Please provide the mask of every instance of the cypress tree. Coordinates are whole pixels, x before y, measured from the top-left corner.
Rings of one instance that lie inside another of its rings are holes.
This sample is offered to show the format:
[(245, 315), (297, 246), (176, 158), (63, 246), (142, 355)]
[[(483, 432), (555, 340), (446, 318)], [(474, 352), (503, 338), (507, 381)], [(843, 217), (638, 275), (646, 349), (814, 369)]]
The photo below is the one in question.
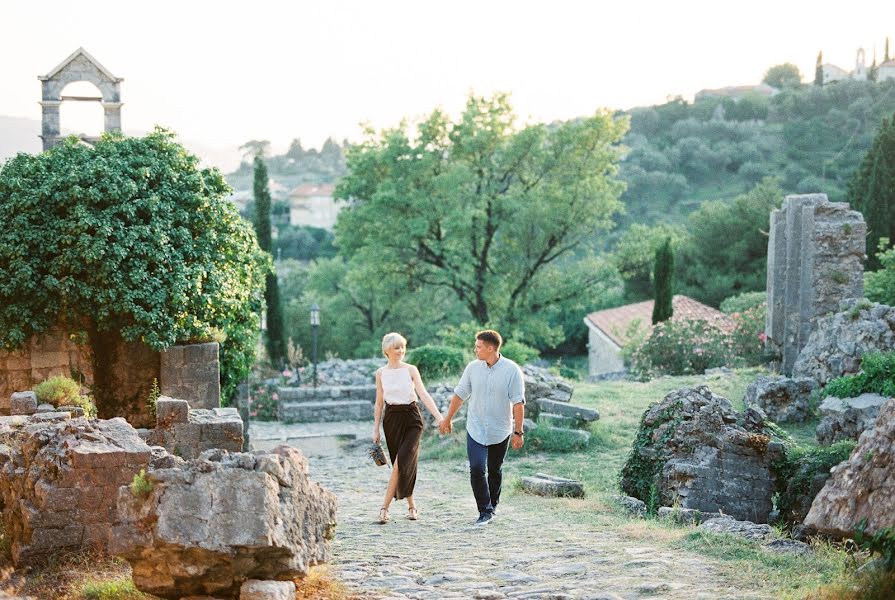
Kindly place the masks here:
[(881, 237), (895, 238), (895, 115), (892, 120), (884, 119), (870, 148), (849, 184), (848, 197), (852, 207), (861, 212), (867, 224), (868, 231), (867, 240), (867, 270), (876, 270), (879, 266), (879, 261), (875, 254)]
[(889, 38), (887, 35), (885, 42), (885, 52), (883, 62), (887, 62), (890, 60), (889, 43)]
[(670, 238), (666, 238), (663, 244), (656, 250), (654, 266), (654, 288), (655, 298), (652, 319), (653, 325), (671, 318), (673, 314), (672, 297), (673, 299), (672, 279), (674, 267), (674, 258)]
[[(271, 198), (268, 187), (268, 170), (262, 157), (259, 153), (254, 159), (254, 175), (253, 186), (255, 205), (255, 229), (259, 245), (264, 252), (272, 253), (271, 210)], [(265, 294), (267, 317), (267, 331), (266, 344), (271, 363), (277, 367), (281, 366), (285, 355), (283, 315), (280, 303), (277, 276), (275, 271), (267, 274)]]
[(817, 58), (816, 64), (814, 84), (819, 87), (823, 87), (823, 79), (822, 56), (822, 51), (819, 51)]

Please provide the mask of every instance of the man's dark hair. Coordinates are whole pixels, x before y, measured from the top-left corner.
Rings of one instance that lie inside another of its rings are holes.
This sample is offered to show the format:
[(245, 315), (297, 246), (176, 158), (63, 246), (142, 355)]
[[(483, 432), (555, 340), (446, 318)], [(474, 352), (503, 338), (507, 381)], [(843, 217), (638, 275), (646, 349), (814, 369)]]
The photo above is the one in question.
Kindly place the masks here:
[(498, 351), (502, 345), (503, 341), (501, 335), (497, 331), (491, 330), (484, 330), (476, 333), (476, 339), (495, 346)]

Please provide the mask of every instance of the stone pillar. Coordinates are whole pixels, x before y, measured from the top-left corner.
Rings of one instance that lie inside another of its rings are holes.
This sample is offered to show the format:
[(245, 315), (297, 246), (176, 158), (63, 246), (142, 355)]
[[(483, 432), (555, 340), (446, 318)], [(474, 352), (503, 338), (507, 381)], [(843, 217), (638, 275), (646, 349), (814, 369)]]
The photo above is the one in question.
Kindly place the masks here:
[(121, 132), (121, 108), (123, 103), (119, 102), (103, 102), (102, 104), (104, 111), (104, 131), (109, 132), (116, 131)]
[(60, 109), (61, 101), (45, 100), (40, 102), (42, 109), (42, 130), (41, 137), (43, 141), (43, 150), (45, 151), (57, 144), (60, 137)]
[(161, 363), (159, 383), (161, 395), (187, 400), (192, 408), (212, 409), (220, 407), (220, 390), (219, 345), (215, 342), (175, 346), (161, 353)]
[(836, 311), (840, 300), (863, 296), (863, 261), (865, 250), (866, 225), (860, 213), (849, 209), (848, 203), (830, 203), (825, 194), (787, 195), (782, 209), (771, 212), (767, 278), (768, 308), (766, 324), (767, 346), (781, 356), (781, 371), (789, 376), (798, 356), (814, 329), (817, 318), (827, 313)]

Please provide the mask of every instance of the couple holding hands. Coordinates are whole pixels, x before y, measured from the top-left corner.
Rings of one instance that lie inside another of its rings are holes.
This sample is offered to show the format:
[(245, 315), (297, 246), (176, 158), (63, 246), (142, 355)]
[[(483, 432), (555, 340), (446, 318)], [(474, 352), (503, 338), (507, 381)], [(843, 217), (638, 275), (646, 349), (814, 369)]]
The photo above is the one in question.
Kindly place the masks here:
[(375, 373), (377, 392), (375, 405), (373, 442), (379, 444), (381, 423), (393, 468), (378, 521), (383, 524), (389, 521), (388, 509), (393, 499), (406, 499), (408, 504), (408, 519), (417, 520), (419, 513), (413, 497), (420, 441), (425, 425), (416, 401), (418, 396), (435, 419), (442, 434), (452, 433), (452, 419), (464, 402), (468, 401), (466, 424), (467, 453), (470, 467), (470, 481), (479, 514), (476, 524), (485, 525), (493, 519), (500, 496), (502, 480), (502, 465), (510, 444), (515, 449), (521, 449), (524, 443), (523, 423), (525, 398), (523, 373), (518, 365), (500, 354), (502, 338), (495, 330), (484, 330), (475, 335), (475, 360), (467, 365), (451, 399), (447, 414), (443, 416), (424, 386), (418, 368), (403, 361), (406, 351), (406, 340), (398, 333), (385, 334), (381, 347), (389, 362)]

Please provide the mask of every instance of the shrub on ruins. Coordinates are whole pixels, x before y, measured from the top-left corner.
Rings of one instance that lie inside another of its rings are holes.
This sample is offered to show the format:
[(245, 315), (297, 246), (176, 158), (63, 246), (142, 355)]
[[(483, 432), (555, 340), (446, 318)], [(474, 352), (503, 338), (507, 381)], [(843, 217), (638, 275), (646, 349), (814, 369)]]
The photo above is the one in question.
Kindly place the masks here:
[(890, 247), (890, 239), (883, 236), (880, 240), (876, 257), (881, 267), (876, 271), (865, 272), (865, 295), (870, 300), (891, 306), (895, 306), (895, 246)]
[(117, 413), (111, 390), (111, 368), (117, 341), (140, 342), (160, 351), (178, 342), (225, 336), (221, 348), (222, 387), (226, 397), (247, 373), (254, 357), (265, 275), (271, 267), (269, 257), (260, 252), (253, 232), (225, 196), (230, 190), (217, 170), (199, 168), (199, 159), (186, 151), (169, 131), (159, 129), (139, 139), (106, 134), (93, 148), (72, 139), (39, 155), (18, 154), (0, 169), (0, 260), (6, 276), (0, 287), (0, 348), (21, 348), (31, 337), (61, 325), (67, 332), (84, 332), (93, 357), (94, 395), (101, 416)]
[(784, 458), (774, 465), (781, 491), (776, 502), (776, 507), (782, 520), (789, 524), (798, 524), (804, 521), (813, 500), (829, 476), (833, 467), (848, 459), (856, 444), (855, 440), (843, 440), (828, 446), (806, 448), (793, 443), (788, 443)]
[(723, 312), (728, 315), (764, 305), (766, 308), (767, 300), (767, 294), (764, 290), (754, 292), (745, 292), (728, 297), (720, 303), (719, 309)]
[(51, 377), (35, 386), (34, 390), (39, 404), (47, 403), (55, 407), (66, 406), (77, 406), (82, 408), (86, 416), (93, 416), (97, 410), (88, 396), (82, 396), (80, 384), (72, 379), (61, 375)]
[(465, 356), (461, 350), (451, 347), (440, 345), (428, 344), (413, 348), (408, 352), (406, 361), (416, 366), (425, 380), (433, 380), (448, 377), (458, 376), (462, 371), (466, 363)]
[(703, 320), (673, 321), (669, 320), (655, 325), (650, 334), (628, 353), (629, 369), (635, 375), (647, 378), (660, 375), (680, 375), (703, 373), (706, 369), (724, 366), (730, 364), (733, 354), (731, 338), (720, 329)]
[(829, 382), (823, 390), (824, 396), (834, 396), (838, 398), (853, 398), (865, 393), (873, 393), (888, 397), (895, 397), (895, 352), (873, 352), (863, 355), (861, 362), (861, 371), (854, 375), (848, 375), (836, 378)]
[(733, 312), (731, 316), (736, 324), (730, 334), (730, 341), (734, 362), (742, 366), (754, 366), (762, 364), (767, 361), (768, 356), (765, 347), (766, 336), (765, 332), (767, 305), (763, 303), (741, 311)]

